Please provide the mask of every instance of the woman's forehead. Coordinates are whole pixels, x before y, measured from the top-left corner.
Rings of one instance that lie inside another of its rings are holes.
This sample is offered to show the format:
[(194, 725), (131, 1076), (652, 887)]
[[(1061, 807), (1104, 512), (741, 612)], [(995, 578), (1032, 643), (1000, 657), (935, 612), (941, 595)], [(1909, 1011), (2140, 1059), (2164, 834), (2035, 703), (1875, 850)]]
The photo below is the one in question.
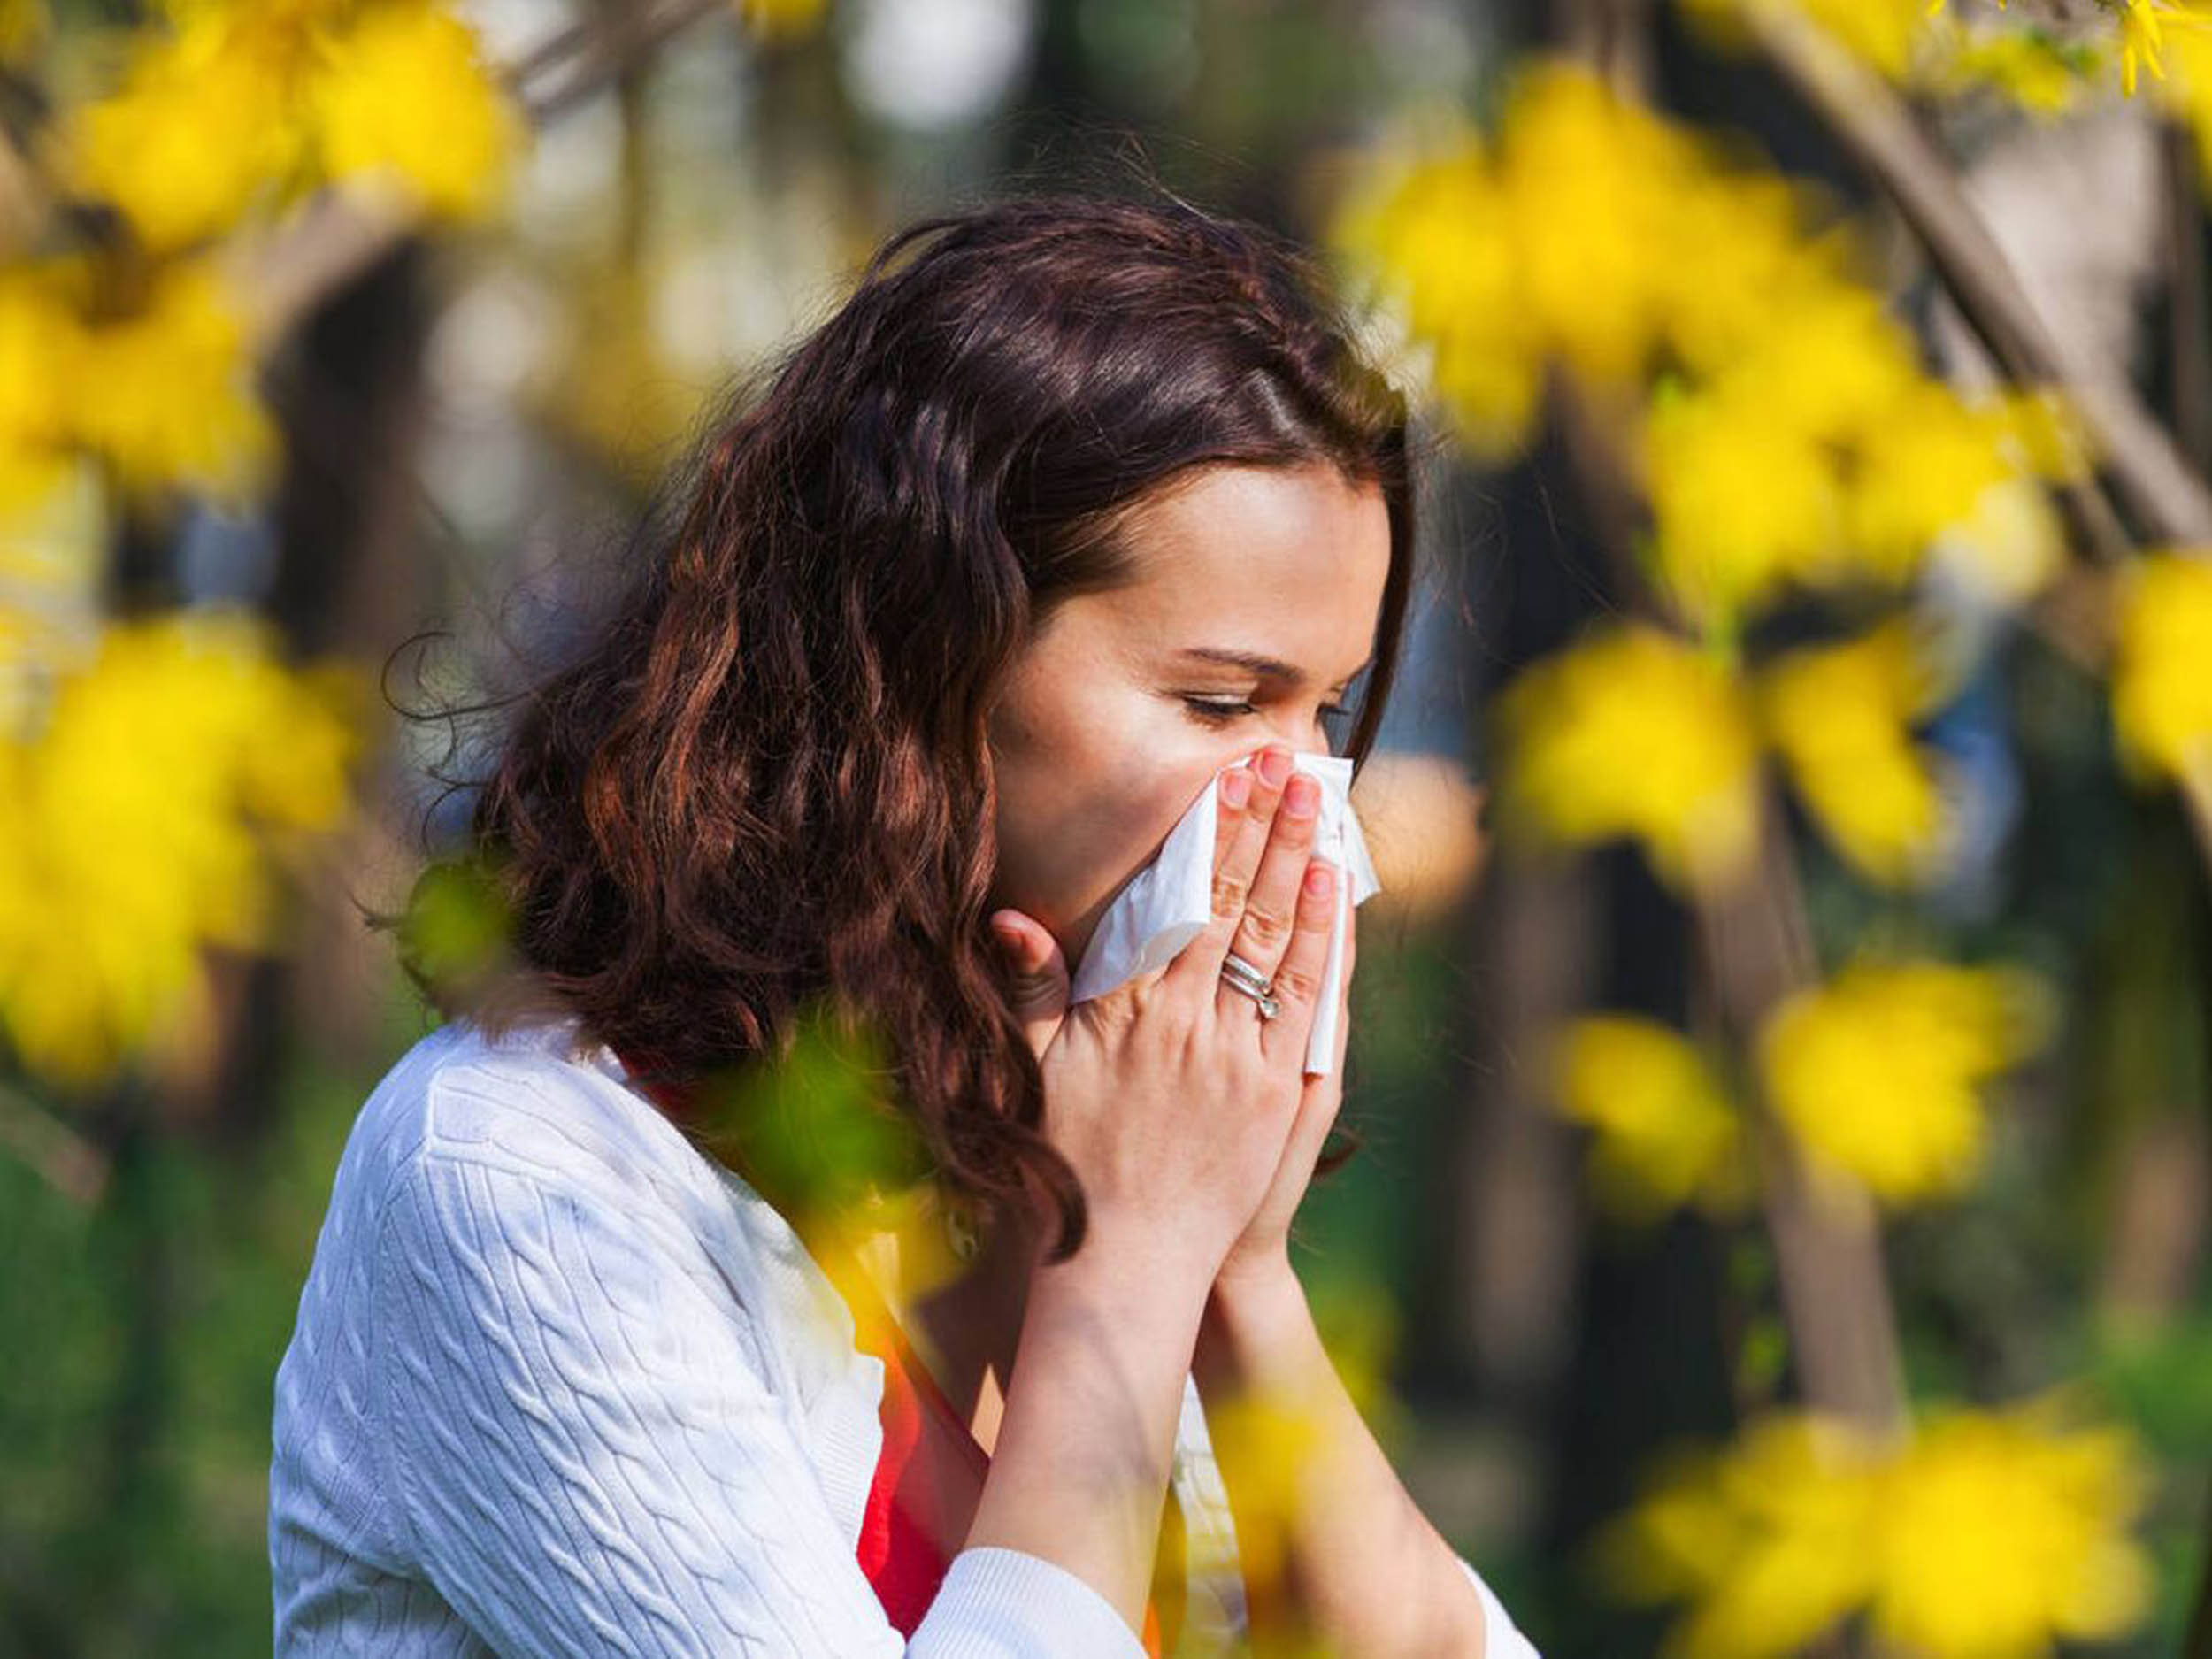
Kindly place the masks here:
[(1265, 654), (1327, 678), (1363, 658), (1387, 574), (1390, 553), (1388, 515), (1379, 488), (1351, 484), (1331, 466), (1294, 469), (1220, 466), (1131, 512), (1121, 530), (1133, 579), (1110, 595), (1124, 623), (1157, 635), (1150, 643), (1165, 651), (1201, 647)]

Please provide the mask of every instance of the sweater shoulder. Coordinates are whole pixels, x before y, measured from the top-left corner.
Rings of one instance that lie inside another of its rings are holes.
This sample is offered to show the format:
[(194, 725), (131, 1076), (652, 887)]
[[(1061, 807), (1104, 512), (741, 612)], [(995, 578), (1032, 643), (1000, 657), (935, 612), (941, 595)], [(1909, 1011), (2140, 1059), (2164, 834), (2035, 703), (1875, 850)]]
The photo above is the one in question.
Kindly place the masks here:
[(875, 1363), (855, 1352), (853, 1317), (839, 1293), (782, 1214), (737, 1174), (713, 1162), (634, 1086), (611, 1050), (580, 1040), (572, 1021), (522, 1025), (495, 1038), (462, 1020), (423, 1040), (365, 1105), (357, 1134), (366, 1148), (360, 1170), (340, 1177), (340, 1202), (358, 1216), (366, 1249), (407, 1248), (412, 1231), (428, 1225), (512, 1233), (539, 1213), (541, 1197), (613, 1225), (687, 1272), (716, 1282), (754, 1325), (761, 1371), (771, 1386), (813, 1403), (826, 1386)]
[(341, 1163), (340, 1192), (378, 1210), (400, 1187), (411, 1167), (426, 1163), (474, 1164), (569, 1191), (615, 1194), (627, 1206), (661, 1202), (680, 1208), (719, 1201), (722, 1192), (704, 1156), (628, 1081), (619, 1064), (607, 1048), (580, 1038), (574, 1021), (536, 1022), (493, 1036), (468, 1020), (457, 1020), (425, 1036), (393, 1065), (365, 1102)]

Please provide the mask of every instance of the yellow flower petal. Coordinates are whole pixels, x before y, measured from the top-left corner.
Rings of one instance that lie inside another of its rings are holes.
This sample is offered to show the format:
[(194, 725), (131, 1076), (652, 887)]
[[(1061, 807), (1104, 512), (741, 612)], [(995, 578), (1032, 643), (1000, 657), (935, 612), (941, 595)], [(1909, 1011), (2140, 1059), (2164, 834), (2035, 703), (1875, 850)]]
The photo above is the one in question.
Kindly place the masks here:
[(1554, 1061), (1560, 1110), (1596, 1131), (1591, 1171), (1601, 1201), (1627, 1220), (1649, 1220), (1675, 1207), (1694, 1202), (1719, 1214), (1740, 1210), (1749, 1194), (1749, 1164), (1741, 1124), (1705, 1059), (1686, 1038), (1656, 1023), (1622, 1015), (1577, 1019), (1562, 1034)]
[(302, 152), (294, 87), (299, 72), (298, 42), (293, 36), (254, 27), (253, 20), (209, 10), (188, 16), (173, 35), (150, 30), (137, 38), (123, 81), (113, 92), (74, 110), (60, 137), (61, 167), (77, 190), (118, 207), (148, 243), (160, 250), (178, 249), (222, 234), (251, 211), (284, 196)]
[(1632, 624), (1598, 634), (1527, 670), (1500, 702), (1509, 808), (1545, 833), (1575, 844), (1631, 835), (1643, 841), (1657, 870), (1671, 879), (1696, 885), (1725, 881), (1743, 870), (1755, 845), (1757, 749), (1747, 698), (1725, 669), (1689, 645), (1654, 628)]
[(312, 100), (324, 166), (334, 180), (356, 186), (396, 185), (429, 213), (458, 218), (480, 215), (495, 204), (526, 134), (520, 119), (484, 65), (473, 33), (454, 17), (421, 0), (403, 0), (374, 9), (328, 46), (328, 66), (313, 86)]
[(1816, 1162), (1848, 1173), (1889, 1202), (1902, 1203), (1955, 1193), (1967, 1185), (1979, 1167), (1985, 1131), (1982, 1088), (2040, 1043), (2049, 1015), (2039, 982), (2016, 971), (1959, 967), (1937, 962), (1866, 963), (1848, 966), (1828, 982), (1792, 996), (1770, 1016), (1757, 1039), (1758, 1061), (1774, 1110)]
[(250, 336), (230, 289), (202, 263), (169, 266), (138, 311), (85, 331), (78, 353), (79, 382), (70, 394), (73, 436), (111, 461), (127, 488), (150, 491), (177, 483), (235, 503), (265, 486), (275, 453), (273, 434), (254, 388)]
[(2187, 549), (2147, 556), (2128, 567), (2122, 580), (2113, 666), (2112, 712), (2125, 760), (2144, 776), (2176, 778), (2193, 769), (2212, 768), (2212, 675), (2205, 668), (2212, 660), (2212, 549)]
[(1941, 687), (1905, 626), (1893, 623), (1854, 641), (1787, 652), (1765, 672), (1761, 684), (1767, 728), (1800, 793), (1831, 840), (1850, 862), (1873, 882), (1893, 886), (1925, 879), (1939, 869), (1945, 821), (1932, 757), (1913, 740), (1911, 726), (1931, 709)]
[(1886, 1639), (1934, 1659), (1999, 1659), (2047, 1653), (2055, 1637), (2109, 1640), (2139, 1622), (2148, 1607), (2149, 1564), (2126, 1532), (2147, 1493), (2147, 1472), (2131, 1438), (2114, 1429), (2061, 1429), (2032, 1408), (2001, 1413), (1955, 1410), (1928, 1421), (1881, 1476), (1872, 1610), (1875, 1628)]
[[(343, 770), (353, 751), (345, 710), (333, 705), (334, 678), (295, 676), (275, 662), (265, 627), (251, 618), (221, 613), (189, 613), (110, 627), (87, 660), (65, 668), (41, 728), (0, 742), (0, 782), (13, 807), (0, 818), (0, 1021), (31, 1068), (64, 1083), (88, 1084), (157, 1042), (198, 1008), (206, 946), (257, 949), (267, 942), (274, 901), (270, 858), (277, 835), (329, 828), (346, 807)], [(344, 700), (357, 709), (366, 694), (357, 687)]]
[(1658, 1471), (1638, 1502), (1599, 1537), (1597, 1566), (1618, 1594), (1638, 1601), (1681, 1600), (1689, 1603), (1664, 1649), (1680, 1659), (1775, 1659), (1800, 1649), (1863, 1601), (1871, 1584), (1869, 1534), (1875, 1524), (1872, 1453), (1861, 1439), (1841, 1423), (1805, 1413), (1777, 1413), (1747, 1425), (1735, 1443), (1721, 1450), (1678, 1454)]

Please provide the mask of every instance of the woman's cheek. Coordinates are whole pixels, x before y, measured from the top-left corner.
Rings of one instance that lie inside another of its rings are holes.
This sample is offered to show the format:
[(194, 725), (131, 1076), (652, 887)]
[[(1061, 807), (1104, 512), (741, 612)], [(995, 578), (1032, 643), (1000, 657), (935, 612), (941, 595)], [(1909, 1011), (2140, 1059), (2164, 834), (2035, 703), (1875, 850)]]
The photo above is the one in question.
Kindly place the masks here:
[(1216, 779), (1221, 771), (1244, 758), (1247, 749), (1206, 733), (1204, 741), (1195, 744), (1185, 743), (1171, 762), (1166, 761), (1164, 748), (1161, 752), (1163, 764), (1156, 765), (1146, 785), (1131, 788), (1131, 799), (1142, 801), (1143, 824), (1137, 838), (1136, 864), (1148, 860), (1200, 797), (1214, 798)]
[(1180, 759), (1168, 765), (1157, 751), (1130, 755), (1138, 764), (1116, 770), (1097, 795), (1087, 842), (1087, 873), (1081, 884), (1088, 898), (1081, 909), (1094, 913), (1156, 855), (1158, 849), (1214, 774), (1210, 764), (1202, 757), (1194, 764)]

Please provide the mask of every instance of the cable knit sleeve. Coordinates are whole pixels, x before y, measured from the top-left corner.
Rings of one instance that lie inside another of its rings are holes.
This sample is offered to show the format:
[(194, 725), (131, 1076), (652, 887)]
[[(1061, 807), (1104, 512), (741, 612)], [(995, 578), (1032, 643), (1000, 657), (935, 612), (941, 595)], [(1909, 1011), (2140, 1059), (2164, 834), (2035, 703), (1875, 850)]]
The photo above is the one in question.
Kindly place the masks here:
[(434, 1586), (488, 1644), (503, 1655), (915, 1656), (918, 1659), (1008, 1659), (1049, 1654), (1141, 1659), (1142, 1645), (1102, 1595), (1066, 1569), (1021, 1551), (977, 1548), (961, 1552), (910, 1645), (888, 1621), (831, 1510), (790, 1417), (798, 1406), (766, 1384), (748, 1310), (671, 1213), (616, 1213), (604, 1196), (563, 1179), (427, 1150), (410, 1160), (382, 1212), (374, 1268), (378, 1436), (396, 1531)]

